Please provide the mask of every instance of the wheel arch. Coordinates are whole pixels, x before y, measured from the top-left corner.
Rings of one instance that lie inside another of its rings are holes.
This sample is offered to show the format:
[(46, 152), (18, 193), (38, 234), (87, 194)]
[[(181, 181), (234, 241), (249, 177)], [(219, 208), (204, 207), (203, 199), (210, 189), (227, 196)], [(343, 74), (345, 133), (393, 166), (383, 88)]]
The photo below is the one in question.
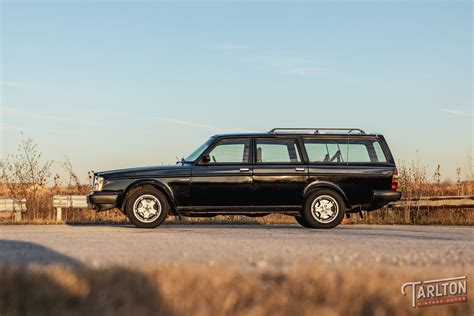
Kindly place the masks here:
[(174, 213), (176, 212), (176, 204), (175, 200), (174, 195), (170, 187), (166, 184), (158, 180), (154, 179), (145, 179), (141, 180), (138, 180), (131, 183), (127, 187), (123, 192), (120, 199), (117, 203), (120, 209), (124, 212), (124, 207), (128, 198), (130, 192), (135, 189), (139, 187), (151, 186), (159, 190), (167, 199), (171, 209), (171, 212)]
[(317, 181), (310, 183), (304, 190), (304, 200), (310, 194), (318, 190), (325, 189), (329, 189), (334, 191), (341, 195), (346, 205), (347, 210), (348, 209), (352, 206), (351, 205), (346, 195), (342, 189), (337, 185), (333, 183), (324, 181)]

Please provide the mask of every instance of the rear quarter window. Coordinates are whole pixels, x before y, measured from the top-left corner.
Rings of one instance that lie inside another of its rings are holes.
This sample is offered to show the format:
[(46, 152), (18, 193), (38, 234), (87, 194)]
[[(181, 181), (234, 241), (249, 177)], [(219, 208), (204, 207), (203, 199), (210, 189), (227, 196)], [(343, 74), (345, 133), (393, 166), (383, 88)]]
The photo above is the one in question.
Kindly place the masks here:
[(340, 163), (386, 163), (387, 159), (378, 140), (368, 139), (352, 139), (348, 141), (347, 139), (304, 139), (303, 141), (310, 163), (317, 163), (327, 164)]

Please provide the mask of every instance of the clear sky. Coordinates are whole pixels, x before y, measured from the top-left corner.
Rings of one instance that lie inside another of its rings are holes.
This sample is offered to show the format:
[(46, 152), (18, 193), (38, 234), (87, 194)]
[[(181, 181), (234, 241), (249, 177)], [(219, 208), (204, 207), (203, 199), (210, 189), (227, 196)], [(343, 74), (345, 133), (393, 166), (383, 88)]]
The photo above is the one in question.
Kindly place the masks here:
[(419, 158), (428, 164), (430, 175), (436, 164), (440, 162), (442, 176), (453, 178), (457, 165), (467, 169), (469, 155), (472, 151), (473, 128), (473, 6), (471, 1), (333, 2), (188, 2), (47, 2), (1, 1), (1, 119), (2, 155), (15, 152), (22, 132), (37, 142), (45, 158), (61, 162), (66, 154), (82, 177), (88, 171), (176, 162), (175, 157), (188, 154), (211, 134), (239, 131), (266, 131), (274, 127), (356, 127), (385, 134), (396, 160), (410, 161)]

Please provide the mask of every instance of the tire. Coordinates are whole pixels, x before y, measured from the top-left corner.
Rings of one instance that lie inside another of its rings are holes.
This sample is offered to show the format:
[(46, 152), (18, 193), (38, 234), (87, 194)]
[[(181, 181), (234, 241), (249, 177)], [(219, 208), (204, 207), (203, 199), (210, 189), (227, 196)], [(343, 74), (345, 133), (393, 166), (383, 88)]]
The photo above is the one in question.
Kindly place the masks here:
[(170, 207), (167, 199), (165, 195), (157, 189), (152, 187), (142, 187), (131, 193), (126, 202), (125, 209), (127, 215), (129, 219), (136, 227), (143, 228), (154, 228), (163, 223), (169, 213)]
[(312, 227), (308, 225), (308, 224), (304, 219), (303, 217), (299, 216), (294, 216), (297, 223), (306, 228), (312, 228)]
[(346, 209), (345, 203), (341, 195), (334, 191), (329, 189), (322, 189), (310, 194), (306, 199), (303, 214), (303, 218), (307, 225), (312, 228), (325, 229), (334, 228), (342, 222)]

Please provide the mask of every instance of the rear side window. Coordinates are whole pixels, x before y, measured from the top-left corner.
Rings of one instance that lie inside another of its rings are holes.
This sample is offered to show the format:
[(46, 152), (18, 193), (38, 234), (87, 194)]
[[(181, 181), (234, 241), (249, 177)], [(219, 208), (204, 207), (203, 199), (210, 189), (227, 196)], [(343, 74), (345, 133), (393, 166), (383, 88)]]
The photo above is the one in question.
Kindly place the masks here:
[(304, 143), (310, 163), (322, 163), (326, 164), (337, 163), (385, 163), (387, 160), (379, 141), (359, 139), (356, 140), (352, 139), (348, 141), (343, 139), (305, 139)]
[(301, 163), (301, 158), (297, 147), (296, 140), (292, 139), (256, 139), (256, 159), (257, 163)]

